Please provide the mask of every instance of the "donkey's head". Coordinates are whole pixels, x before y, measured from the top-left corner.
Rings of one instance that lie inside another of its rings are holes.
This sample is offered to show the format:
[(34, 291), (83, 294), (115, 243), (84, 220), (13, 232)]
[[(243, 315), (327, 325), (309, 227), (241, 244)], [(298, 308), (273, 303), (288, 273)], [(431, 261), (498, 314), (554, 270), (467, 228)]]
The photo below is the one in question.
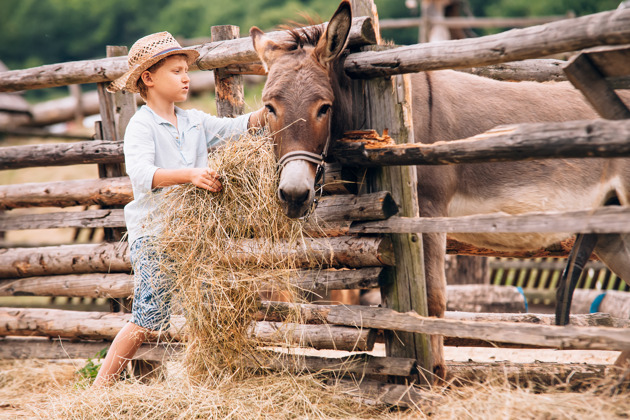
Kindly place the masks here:
[(261, 97), (267, 110), (269, 127), (272, 133), (281, 172), (277, 195), (287, 216), (297, 218), (305, 216), (315, 197), (315, 185), (323, 174), (322, 164), (331, 141), (349, 127), (346, 121), (349, 115), (349, 94), (340, 94), (343, 88), (349, 89), (349, 84), (339, 80), (346, 77), (338, 60), (345, 47), (351, 26), (351, 10), (349, 0), (343, 0), (324, 31), (291, 30), (292, 42), (276, 43), (254, 26), (250, 31), (254, 47), (268, 72), (268, 77)]

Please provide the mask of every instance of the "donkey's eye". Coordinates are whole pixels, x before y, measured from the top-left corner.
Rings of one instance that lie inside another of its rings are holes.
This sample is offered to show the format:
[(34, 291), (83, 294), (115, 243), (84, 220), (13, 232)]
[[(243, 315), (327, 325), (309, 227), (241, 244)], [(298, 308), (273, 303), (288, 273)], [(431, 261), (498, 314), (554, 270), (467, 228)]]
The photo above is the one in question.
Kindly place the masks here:
[(276, 115), (276, 111), (274, 107), (272, 105), (268, 104), (266, 104), (265, 107), (270, 114)]
[(318, 111), (317, 117), (320, 118), (327, 114), (331, 107), (329, 104), (325, 104), (321, 106)]

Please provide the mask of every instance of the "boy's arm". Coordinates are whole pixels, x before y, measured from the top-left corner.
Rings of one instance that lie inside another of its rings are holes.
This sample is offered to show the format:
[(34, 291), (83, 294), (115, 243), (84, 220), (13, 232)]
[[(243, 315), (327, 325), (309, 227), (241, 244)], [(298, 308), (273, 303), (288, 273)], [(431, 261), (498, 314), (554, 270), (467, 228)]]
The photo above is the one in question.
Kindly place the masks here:
[(172, 169), (167, 169), (159, 168), (154, 172), (152, 183), (152, 188), (161, 188), (180, 184), (191, 183), (200, 188), (206, 189), (212, 192), (217, 192), (221, 190), (222, 186), (217, 173), (213, 170), (209, 168), (194, 168)]

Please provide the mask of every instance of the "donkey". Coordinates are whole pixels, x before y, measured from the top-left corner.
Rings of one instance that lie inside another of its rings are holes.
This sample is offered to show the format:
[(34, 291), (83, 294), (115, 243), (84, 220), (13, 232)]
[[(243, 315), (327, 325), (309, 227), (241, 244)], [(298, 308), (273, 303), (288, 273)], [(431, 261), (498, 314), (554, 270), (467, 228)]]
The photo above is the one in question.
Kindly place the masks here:
[[(314, 185), (329, 144), (352, 128), (350, 80), (343, 70), (344, 50), (351, 24), (350, 2), (343, 0), (324, 32), (308, 33), (292, 30), (293, 41), (286, 44), (275, 43), (254, 26), (250, 31), (254, 47), (269, 74), (262, 95), (281, 168), (278, 196), (288, 217), (301, 217), (308, 212), (315, 195)], [(484, 213), (517, 214), (538, 211), (565, 211), (587, 209), (613, 204), (630, 205), (630, 159), (576, 159), (452, 165), (446, 166), (418, 167), (418, 193), (421, 217), (461, 216)], [(416, 143), (430, 143), (470, 137), (500, 124), (588, 119), (598, 118), (578, 92), (567, 83), (501, 82), (454, 71), (434, 71), (411, 75), (413, 126)], [(444, 260), (446, 244), (446, 234), (423, 234), (429, 316), (443, 317), (446, 305)], [(534, 250), (568, 238), (569, 234), (488, 234), (452, 234), (453, 239), (480, 247), (506, 251)], [(630, 235), (596, 235), (590, 244), (599, 258), (620, 277), (630, 282)], [(443, 379), (446, 373), (441, 336), (432, 336), (434, 374)]]

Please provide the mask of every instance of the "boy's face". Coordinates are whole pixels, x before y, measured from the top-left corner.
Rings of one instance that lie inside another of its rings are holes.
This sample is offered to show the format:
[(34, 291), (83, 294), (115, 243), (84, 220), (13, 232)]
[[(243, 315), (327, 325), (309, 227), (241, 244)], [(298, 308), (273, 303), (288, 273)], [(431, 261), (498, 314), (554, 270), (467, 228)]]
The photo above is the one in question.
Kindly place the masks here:
[(162, 65), (154, 72), (150, 74), (150, 80), (145, 83), (149, 89), (149, 96), (170, 102), (181, 102), (186, 100), (189, 90), (190, 79), (188, 75), (188, 66), (186, 58), (182, 56), (174, 55), (176, 56), (167, 57)]

